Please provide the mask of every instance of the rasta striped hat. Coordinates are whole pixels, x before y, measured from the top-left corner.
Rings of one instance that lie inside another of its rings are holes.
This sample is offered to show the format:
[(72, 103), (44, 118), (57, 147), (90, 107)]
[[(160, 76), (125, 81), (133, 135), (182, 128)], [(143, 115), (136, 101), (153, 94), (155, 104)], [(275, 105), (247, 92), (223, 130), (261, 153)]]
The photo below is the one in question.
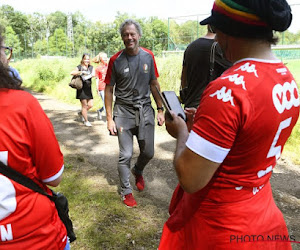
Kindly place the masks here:
[(256, 38), (265, 37), (268, 33), (272, 34), (272, 31), (285, 31), (290, 26), (292, 19), (291, 9), (286, 0), (215, 0), (211, 14), (212, 15), (199, 23), (203, 25), (209, 24), (226, 34), (234, 36), (250, 38)]

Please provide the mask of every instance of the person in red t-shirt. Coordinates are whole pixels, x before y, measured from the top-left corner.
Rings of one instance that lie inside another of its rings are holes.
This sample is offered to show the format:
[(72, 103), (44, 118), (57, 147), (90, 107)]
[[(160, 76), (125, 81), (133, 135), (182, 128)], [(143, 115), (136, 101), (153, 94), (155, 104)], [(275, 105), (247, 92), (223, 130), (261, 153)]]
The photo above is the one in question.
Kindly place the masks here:
[(290, 7), (285, 0), (268, 1), (264, 0), (216, 0), (210, 17), (201, 22), (202, 25), (210, 24), (216, 32), (216, 38), (225, 56), (233, 65), (218, 78), (210, 83), (204, 92), (197, 110), (193, 109), (185, 110), (189, 121), (186, 123), (172, 112), (172, 120), (166, 120), (166, 127), (169, 134), (178, 139), (174, 159), (174, 167), (180, 183), (174, 192), (169, 209), (170, 216), (163, 228), (159, 249), (252, 249), (291, 249), (291, 241), (296, 241), (295, 236), (289, 234), (282, 214), (274, 202), (270, 181), (273, 169), (299, 117), (299, 91), (294, 78), (286, 66), (272, 54), (271, 44), (275, 44), (277, 40), (273, 35), (273, 31), (285, 31), (291, 24), (292, 16)]
[(97, 115), (99, 120), (103, 119), (102, 118), (102, 112), (104, 111), (105, 116), (106, 114), (106, 112), (104, 102), (104, 93), (105, 87), (106, 85), (104, 81), (105, 79), (108, 66), (108, 58), (106, 53), (102, 52), (100, 52), (93, 60), (93, 62), (100, 64), (96, 67), (95, 71), (96, 83), (97, 91), (103, 102), (103, 106), (99, 109), (97, 111)]
[[(61, 152), (51, 123), (38, 102), (32, 95), (22, 90), (10, 74), (8, 67), (3, 64), (3, 57), (5, 57), (5, 48), (1, 34), (0, 37), (0, 125), (0, 161), (14, 169), (20, 173), (30, 178), (51, 195), (51, 191), (46, 185), (58, 186), (62, 179), (62, 175), (64, 168), (63, 156)], [(0, 250), (27, 249), (54, 249), (60, 250), (69, 247), (66, 229), (59, 217), (54, 203), (47, 197), (31, 190), (1, 174), (0, 175)]]

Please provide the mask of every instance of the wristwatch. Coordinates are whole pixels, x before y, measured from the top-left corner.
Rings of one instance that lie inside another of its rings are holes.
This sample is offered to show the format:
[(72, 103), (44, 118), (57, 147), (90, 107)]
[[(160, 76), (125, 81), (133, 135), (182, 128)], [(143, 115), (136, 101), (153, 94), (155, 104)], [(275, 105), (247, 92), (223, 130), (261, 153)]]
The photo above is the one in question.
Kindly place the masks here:
[(161, 110), (164, 111), (164, 107), (157, 107), (157, 110)]

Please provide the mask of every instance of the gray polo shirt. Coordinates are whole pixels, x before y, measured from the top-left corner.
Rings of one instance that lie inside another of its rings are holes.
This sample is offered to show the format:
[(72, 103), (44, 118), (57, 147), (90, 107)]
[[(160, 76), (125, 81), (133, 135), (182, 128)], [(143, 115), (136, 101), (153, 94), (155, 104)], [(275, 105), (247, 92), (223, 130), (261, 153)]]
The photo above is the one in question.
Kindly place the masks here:
[(133, 56), (127, 55), (124, 50), (120, 51), (111, 57), (109, 64), (105, 81), (109, 86), (115, 86), (115, 90), (116, 102), (114, 108), (113, 115), (115, 116), (131, 118), (135, 118), (137, 106), (142, 105), (144, 116), (149, 112), (153, 112), (151, 105), (150, 92), (150, 85), (151, 81), (157, 79), (158, 74), (153, 53), (150, 50), (140, 47), (137, 55)]

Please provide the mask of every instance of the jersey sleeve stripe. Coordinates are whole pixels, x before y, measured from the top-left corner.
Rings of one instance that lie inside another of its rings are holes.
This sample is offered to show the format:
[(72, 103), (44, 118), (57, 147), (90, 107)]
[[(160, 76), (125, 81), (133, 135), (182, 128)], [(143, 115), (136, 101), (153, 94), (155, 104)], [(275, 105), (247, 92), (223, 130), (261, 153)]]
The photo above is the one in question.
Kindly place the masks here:
[(63, 164), (59, 172), (51, 177), (50, 177), (46, 179), (41, 180), (45, 183), (50, 182), (54, 180), (55, 180), (61, 176), (64, 170), (64, 166)]
[(122, 50), (120, 51), (115, 54), (110, 58), (107, 70), (106, 77), (104, 81), (107, 85), (109, 85), (111, 81), (112, 68), (115, 61), (121, 54), (124, 51)]
[(191, 132), (188, 139), (186, 143), (186, 145), (190, 150), (199, 155), (213, 162), (220, 163), (224, 162), (223, 161), (226, 157), (230, 150), (231, 149), (223, 148), (208, 141), (197, 134), (193, 131), (191, 131)]
[(153, 59), (155, 74), (156, 78), (160, 77), (159, 76), (158, 70), (156, 64), (155, 58), (153, 52), (152, 51), (142, 47), (140, 47), (140, 48), (151, 55)]

